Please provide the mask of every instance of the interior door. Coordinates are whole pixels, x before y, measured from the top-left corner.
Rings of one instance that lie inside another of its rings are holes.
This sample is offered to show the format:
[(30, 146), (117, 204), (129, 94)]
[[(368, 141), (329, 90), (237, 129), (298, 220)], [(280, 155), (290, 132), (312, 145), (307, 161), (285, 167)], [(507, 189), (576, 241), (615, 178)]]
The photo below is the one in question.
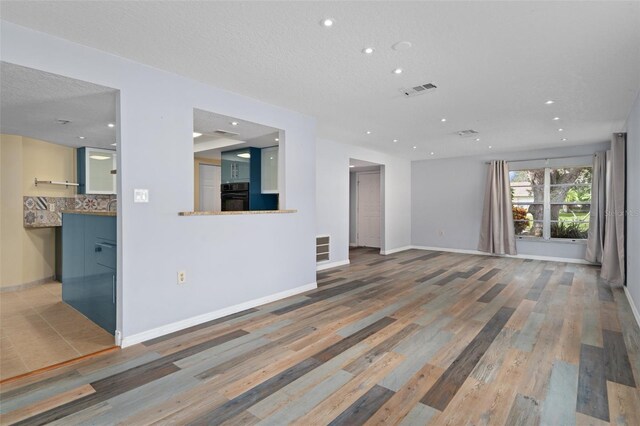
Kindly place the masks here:
[(381, 199), (380, 194), (380, 172), (372, 173), (357, 173), (357, 244), (360, 246), (380, 248), (380, 231), (381, 227), (380, 216)]
[(219, 166), (206, 164), (199, 164), (199, 171), (200, 211), (221, 211), (221, 195), (220, 191), (221, 183), (221, 169)]

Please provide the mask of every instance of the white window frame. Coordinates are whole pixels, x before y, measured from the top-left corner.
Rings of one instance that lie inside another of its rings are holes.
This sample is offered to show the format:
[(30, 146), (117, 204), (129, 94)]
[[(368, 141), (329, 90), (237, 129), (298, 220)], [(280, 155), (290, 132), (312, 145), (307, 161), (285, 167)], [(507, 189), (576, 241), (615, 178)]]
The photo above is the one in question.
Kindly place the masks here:
[[(555, 238), (551, 238), (551, 192), (550, 173), (551, 169), (564, 168), (592, 168), (593, 164), (574, 164), (565, 166), (561, 165), (551, 165), (546, 164), (542, 165), (533, 165), (525, 167), (509, 167), (509, 171), (512, 172), (540, 169), (544, 169), (545, 173), (544, 175), (543, 192), (544, 199), (543, 202), (543, 237), (523, 235), (516, 235), (516, 239), (523, 240), (536, 241), (568, 243), (579, 243), (586, 244), (587, 239)], [(581, 203), (563, 203), (563, 205), (579, 204)]]

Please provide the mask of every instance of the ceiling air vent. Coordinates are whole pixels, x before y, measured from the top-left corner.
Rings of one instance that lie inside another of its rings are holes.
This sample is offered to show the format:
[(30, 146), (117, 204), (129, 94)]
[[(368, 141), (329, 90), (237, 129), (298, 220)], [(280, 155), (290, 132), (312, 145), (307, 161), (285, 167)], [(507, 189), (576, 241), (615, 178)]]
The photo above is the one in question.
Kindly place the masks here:
[(399, 90), (407, 97), (411, 97), (430, 92), (438, 87), (431, 83), (426, 83), (428, 84), (424, 84), (408, 88), (403, 88)]
[(457, 134), (462, 137), (470, 137), (478, 134), (479, 132), (472, 129), (468, 129), (466, 130), (458, 131)]
[(62, 119), (56, 119), (55, 122), (61, 125), (65, 125), (70, 123), (71, 122), (70, 120)]
[(221, 136), (236, 136), (239, 134), (237, 133), (218, 129), (214, 131), (213, 134)]

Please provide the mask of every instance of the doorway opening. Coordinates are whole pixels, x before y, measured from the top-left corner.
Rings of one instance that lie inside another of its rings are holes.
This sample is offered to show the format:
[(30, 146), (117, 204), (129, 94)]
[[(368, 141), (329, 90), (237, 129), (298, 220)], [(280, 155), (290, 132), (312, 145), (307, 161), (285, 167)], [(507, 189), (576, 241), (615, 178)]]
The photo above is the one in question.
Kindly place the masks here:
[(118, 114), (119, 90), (6, 62), (0, 62), (1, 99), (0, 136), (1, 187), (0, 218), (0, 324), (2, 335), (0, 342), (0, 381), (18, 377), (115, 348), (119, 296), (117, 290), (117, 189), (120, 184), (118, 176), (119, 122)]
[(221, 165), (219, 160), (202, 158), (196, 157), (194, 160), (196, 164), (194, 168), (195, 174), (195, 178), (194, 189), (195, 187), (194, 208), (195, 211), (221, 211)]
[(350, 186), (349, 218), (350, 228), (349, 238), (350, 246), (350, 260), (356, 253), (365, 252), (380, 252), (384, 246), (384, 165), (356, 159), (350, 159)]

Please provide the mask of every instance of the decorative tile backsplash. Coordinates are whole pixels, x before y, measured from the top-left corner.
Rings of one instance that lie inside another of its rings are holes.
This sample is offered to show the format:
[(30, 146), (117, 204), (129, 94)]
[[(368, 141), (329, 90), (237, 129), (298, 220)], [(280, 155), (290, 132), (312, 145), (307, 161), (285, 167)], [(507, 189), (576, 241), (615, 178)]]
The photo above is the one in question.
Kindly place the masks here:
[(62, 215), (62, 211), (67, 210), (96, 211), (117, 211), (117, 200), (116, 195), (99, 195), (83, 194), (72, 197), (45, 197), (27, 196), (23, 197), (23, 205), (24, 227), (30, 228), (41, 227), (50, 227), (61, 226)]

